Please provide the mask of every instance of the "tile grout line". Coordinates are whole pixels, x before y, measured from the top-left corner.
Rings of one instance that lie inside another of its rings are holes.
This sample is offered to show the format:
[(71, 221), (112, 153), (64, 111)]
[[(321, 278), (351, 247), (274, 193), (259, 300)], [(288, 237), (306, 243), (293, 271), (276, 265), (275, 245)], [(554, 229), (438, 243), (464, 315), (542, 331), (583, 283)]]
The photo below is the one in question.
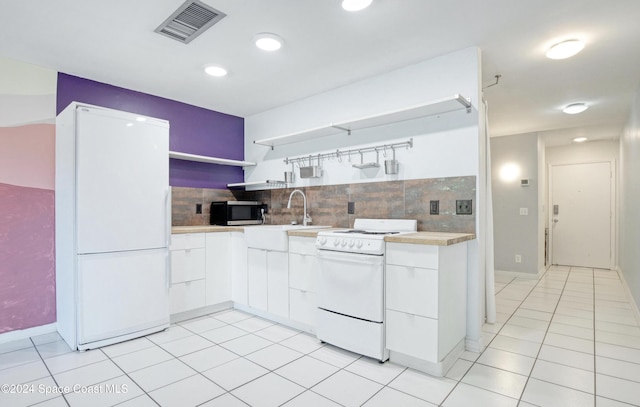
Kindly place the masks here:
[[(548, 325), (537, 353), (530, 371), (528, 375), (519, 398), (518, 399), (518, 403), (523, 402), (522, 398), (529, 382), (532, 374), (538, 361), (539, 356), (543, 345), (550, 328), (552, 322), (563, 295), (571, 273), (571, 268), (570, 268), (565, 279), (561, 292), (555, 307)], [(547, 274), (550, 271), (547, 269), (536, 285), (537, 286)]]
[[(477, 364), (485, 366), (483, 363), (478, 362), (480, 358), (493, 341), (508, 322), (515, 314), (520, 307), (526, 300), (530, 295), (542, 279), (548, 270), (547, 270), (534, 286), (528, 291), (526, 296), (521, 300), (518, 306), (511, 314), (507, 320), (503, 323), (502, 327), (498, 330), (480, 353), (476, 359), (472, 364), (456, 383), (449, 393), (446, 396), (439, 405), (442, 405), (450, 396), (455, 390), (469, 371)], [(511, 398), (511, 399), (520, 401), (520, 399), (516, 399), (497, 392), (476, 386), (471, 384), (465, 383), (466, 384), (492, 393)], [(502, 292), (505, 288), (517, 280), (517, 277), (515, 277), (510, 281), (498, 292)], [(506, 371), (506, 370), (497, 368), (495, 369)], [(526, 382), (525, 385), (526, 388)], [(524, 386), (523, 389), (524, 392)]]
[[(47, 372), (58, 388), (60, 388), (60, 386), (57, 380), (56, 380), (41, 354), (35, 343), (31, 337), (28, 339), (30, 340), (40, 359), (47, 370)], [(65, 394), (63, 393), (62, 392), (62, 397), (67, 406), (70, 406)]]

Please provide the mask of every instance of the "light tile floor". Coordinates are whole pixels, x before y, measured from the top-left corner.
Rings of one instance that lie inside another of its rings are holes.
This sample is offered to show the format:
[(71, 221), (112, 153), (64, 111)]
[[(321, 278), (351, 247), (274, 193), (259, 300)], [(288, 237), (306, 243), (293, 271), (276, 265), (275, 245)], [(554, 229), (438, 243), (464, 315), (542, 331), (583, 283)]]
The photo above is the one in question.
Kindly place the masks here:
[(385, 364), (318, 342), (314, 337), (235, 310), (226, 311), (174, 325), (167, 331), (119, 344), (85, 352), (71, 352), (56, 333), (0, 344), (0, 382), (10, 386), (0, 389), (0, 406), (174, 406), (302, 406), (306, 407), (323, 406), (466, 406), (640, 406), (640, 328), (617, 273), (610, 271), (552, 266), (539, 281), (496, 276), (498, 322), (483, 328), (487, 346), (481, 354), (465, 352), (444, 378), (437, 378), (390, 363)]

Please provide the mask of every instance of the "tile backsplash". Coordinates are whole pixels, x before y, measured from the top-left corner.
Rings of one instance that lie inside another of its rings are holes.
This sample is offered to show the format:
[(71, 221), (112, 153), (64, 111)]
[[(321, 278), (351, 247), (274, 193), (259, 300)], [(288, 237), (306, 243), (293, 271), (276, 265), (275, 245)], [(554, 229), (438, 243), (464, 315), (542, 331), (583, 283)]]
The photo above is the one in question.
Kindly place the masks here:
[[(476, 176), (471, 176), (458, 177), (436, 178), (400, 181), (394, 181), (306, 187), (301, 187), (307, 197), (308, 211), (315, 225), (330, 225), (334, 227), (353, 227), (353, 223), (356, 218), (378, 218), (417, 219), (419, 231), (460, 232), (475, 233), (475, 214)], [(267, 223), (275, 224), (302, 223), (303, 199), (298, 193), (293, 197), (291, 210), (286, 208), (289, 197), (294, 188), (275, 189), (259, 191), (244, 191), (172, 187), (172, 226), (208, 225), (209, 221), (209, 206), (212, 201), (239, 200), (255, 200), (268, 204)], [(456, 215), (455, 205), (457, 200), (473, 199), (472, 215)], [(430, 215), (430, 203), (433, 199), (439, 201), (439, 215)], [(349, 201), (354, 204), (354, 214), (348, 214)], [(196, 204), (202, 204), (202, 214), (196, 214)]]

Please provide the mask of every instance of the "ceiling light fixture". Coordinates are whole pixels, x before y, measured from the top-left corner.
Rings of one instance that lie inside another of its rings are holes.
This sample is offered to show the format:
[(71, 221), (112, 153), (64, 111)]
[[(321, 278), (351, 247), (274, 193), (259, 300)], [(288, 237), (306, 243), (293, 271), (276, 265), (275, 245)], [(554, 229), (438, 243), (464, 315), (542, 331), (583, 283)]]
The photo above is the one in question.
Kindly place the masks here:
[(578, 138), (574, 138), (573, 141), (577, 143), (581, 143), (587, 141), (587, 138), (585, 137), (576, 137)]
[(585, 45), (582, 41), (575, 39), (568, 40), (557, 43), (550, 47), (546, 53), (546, 57), (552, 59), (565, 59), (571, 57), (575, 55), (583, 49)]
[(343, 0), (342, 2), (342, 6), (344, 10), (349, 11), (358, 11), (366, 8), (371, 5), (372, 1), (373, 0)]
[(205, 66), (205, 71), (208, 75), (216, 77), (221, 77), (226, 76), (228, 72), (227, 71), (226, 69), (219, 66), (214, 65), (210, 65), (206, 67)]
[(562, 111), (567, 114), (577, 114), (582, 112), (588, 109), (588, 105), (584, 103), (574, 103), (566, 106)]
[(283, 46), (284, 40), (279, 36), (275, 34), (271, 33), (258, 33), (254, 38), (254, 42), (257, 47), (263, 50), (268, 51), (274, 51), (278, 50)]

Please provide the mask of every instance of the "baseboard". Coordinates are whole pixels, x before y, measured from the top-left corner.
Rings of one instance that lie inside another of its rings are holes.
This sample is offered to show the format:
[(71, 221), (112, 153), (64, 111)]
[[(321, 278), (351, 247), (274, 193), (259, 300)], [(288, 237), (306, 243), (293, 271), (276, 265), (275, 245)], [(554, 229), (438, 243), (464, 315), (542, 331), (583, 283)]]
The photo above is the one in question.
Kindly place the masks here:
[(207, 315), (213, 313), (233, 308), (233, 304), (230, 300), (222, 303), (212, 305), (200, 308), (193, 310), (183, 312), (170, 315), (170, 321), (173, 325), (173, 323), (182, 322), (191, 319), (196, 318)]
[(627, 297), (632, 306), (635, 318), (640, 326), (640, 310), (632, 294), (628, 284), (622, 271), (619, 266), (614, 270), (618, 273), (619, 277), (623, 283)]
[(234, 303), (234, 308), (241, 311), (263, 318), (288, 327), (305, 332), (315, 335), (315, 329), (309, 325), (295, 321), (261, 310), (254, 308), (244, 304), (238, 303)]
[(25, 329), (12, 331), (0, 334), (0, 344), (16, 340), (24, 339), (36, 336), (50, 333), (57, 332), (57, 323), (48, 324), (39, 326)]
[(465, 349), (465, 340), (463, 339), (457, 344), (451, 352), (443, 358), (443, 360), (437, 363), (431, 362), (398, 352), (391, 350), (389, 361), (401, 365), (409, 367), (413, 369), (418, 370), (433, 376), (440, 377), (444, 377), (448, 371), (458, 359)]
[(484, 346), (483, 341), (481, 336), (479, 339), (471, 339), (467, 337), (465, 341), (465, 349), (472, 352), (476, 353), (480, 353), (484, 350)]
[(519, 272), (500, 270), (495, 270), (494, 273), (497, 274), (513, 277), (514, 278), (529, 279), (533, 280), (534, 279), (539, 279), (546, 270), (546, 268), (542, 268), (536, 273), (529, 273)]

